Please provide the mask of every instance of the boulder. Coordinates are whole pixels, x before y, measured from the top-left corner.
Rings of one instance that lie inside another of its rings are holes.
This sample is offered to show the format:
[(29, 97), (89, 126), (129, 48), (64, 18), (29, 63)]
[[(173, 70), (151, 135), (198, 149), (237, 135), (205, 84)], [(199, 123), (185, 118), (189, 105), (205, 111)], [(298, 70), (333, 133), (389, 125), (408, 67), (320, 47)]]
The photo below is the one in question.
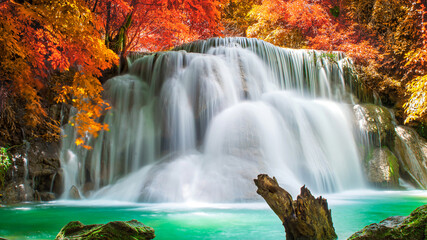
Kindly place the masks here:
[(376, 148), (372, 150), (367, 159), (367, 162), (365, 162), (365, 168), (369, 182), (378, 187), (387, 187), (387, 188), (399, 186), (399, 165), (397, 157), (386, 147)]
[(55, 194), (51, 192), (39, 192), (36, 190), (34, 194), (34, 201), (52, 201), (56, 199)]
[(427, 204), (418, 208), (412, 212), (409, 216), (405, 217), (398, 216), (390, 217), (384, 220), (379, 223), (374, 223), (367, 226), (361, 230), (352, 235), (348, 240), (369, 240), (373, 239), (380, 240), (423, 240), (427, 239)]
[(280, 219), (285, 227), (286, 235), (286, 240), (319, 240), (317, 239), (327, 240), (336, 239), (337, 237), (332, 221), (331, 212), (328, 208), (327, 200), (321, 197), (317, 198), (313, 197), (308, 189), (304, 185), (301, 189), (301, 193), (294, 202), (292, 196), (285, 190), (278, 185), (277, 181), (274, 177), (272, 178), (265, 174), (260, 174), (257, 179), (254, 180), (255, 184), (258, 188), (257, 193), (261, 195)]
[(69, 197), (74, 200), (80, 200), (81, 198), (80, 192), (79, 191), (76, 186), (73, 185), (70, 189), (69, 193)]
[(155, 236), (154, 229), (143, 224), (136, 220), (132, 220), (130, 221), (118, 221), (110, 222), (106, 224), (101, 224), (85, 225), (78, 221), (71, 222), (64, 226), (58, 234), (55, 239), (58, 240), (73, 239), (77, 240), (80, 239), (90, 240), (101, 239), (110, 239), (133, 240), (144, 240), (153, 239)]
[(390, 111), (386, 108), (378, 105), (372, 104), (361, 104), (354, 106), (354, 110), (356, 118), (357, 123), (363, 137), (371, 144), (377, 147), (383, 146), (387, 146), (392, 147), (394, 142), (395, 130), (394, 118)]
[(395, 128), (396, 134), (396, 139), (394, 149), (394, 151), (400, 162), (400, 171), (403, 178), (409, 181), (419, 188), (427, 189), (427, 141), (423, 138), (418, 135), (415, 130), (409, 127), (402, 126), (398, 126)]

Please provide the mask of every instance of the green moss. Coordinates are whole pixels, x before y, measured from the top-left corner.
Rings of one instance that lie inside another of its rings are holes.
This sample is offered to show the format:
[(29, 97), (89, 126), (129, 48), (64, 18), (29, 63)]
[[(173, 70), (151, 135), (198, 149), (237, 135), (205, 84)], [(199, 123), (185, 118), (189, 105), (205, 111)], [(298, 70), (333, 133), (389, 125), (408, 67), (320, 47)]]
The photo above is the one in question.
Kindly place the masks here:
[(387, 160), (390, 166), (389, 171), (391, 179), (391, 182), (396, 183), (398, 183), (400, 177), (399, 172), (399, 165), (398, 160), (394, 154), (389, 150), (387, 148)]
[(425, 205), (418, 208), (411, 213), (409, 217), (405, 220), (401, 226), (393, 231), (396, 235), (397, 236), (401, 237), (401, 239), (427, 239), (427, 205)]
[[(411, 213), (406, 219), (398, 221), (400, 223), (393, 227), (383, 221), (378, 224), (375, 223), (367, 226), (362, 230), (357, 232), (351, 236), (348, 240), (376, 239), (399, 240), (407, 239), (416, 240), (423, 240), (427, 239), (427, 204), (418, 208)], [(394, 218), (399, 219), (399, 216)]]
[(373, 156), (374, 148), (370, 148), (370, 149), (367, 155), (364, 160), (365, 161), (365, 165), (368, 166), (369, 162), (372, 160)]
[(56, 238), (59, 239), (63, 239), (65, 236), (74, 235), (72, 234), (82, 229), (84, 226), (85, 225), (78, 221), (74, 221), (70, 222), (62, 228), (60, 232), (57, 236)]
[(84, 225), (80, 222), (71, 222), (64, 227), (57, 236), (56, 239), (85, 239), (89, 240), (106, 239), (138, 240), (152, 239), (155, 237), (154, 230), (135, 220), (125, 222), (119, 221), (104, 224)]

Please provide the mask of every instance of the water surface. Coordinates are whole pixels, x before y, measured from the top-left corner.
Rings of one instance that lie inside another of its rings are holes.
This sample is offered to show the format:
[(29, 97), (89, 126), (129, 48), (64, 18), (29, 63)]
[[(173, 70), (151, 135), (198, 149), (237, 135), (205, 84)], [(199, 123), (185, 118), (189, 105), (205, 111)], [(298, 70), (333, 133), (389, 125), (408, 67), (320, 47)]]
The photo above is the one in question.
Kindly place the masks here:
[[(192, 202), (175, 204), (171, 203), (159, 204), (149, 203), (136, 203), (105, 201), (57, 201), (48, 203), (5, 206), (0, 208), (0, 236), (9, 239), (53, 239), (62, 227), (70, 221), (78, 220), (86, 224), (105, 223), (118, 220), (124, 221), (134, 219), (154, 228), (156, 232), (156, 239), (285, 239), (284, 230), (280, 221), (264, 202), (254, 203), (209, 204)], [(362, 192), (349, 192), (341, 194), (326, 195), (329, 205), (332, 210), (334, 226), (340, 239), (344, 239), (364, 226), (394, 215), (407, 215), (417, 207), (427, 203), (427, 191), (395, 192), (384, 192), (364, 191)]]

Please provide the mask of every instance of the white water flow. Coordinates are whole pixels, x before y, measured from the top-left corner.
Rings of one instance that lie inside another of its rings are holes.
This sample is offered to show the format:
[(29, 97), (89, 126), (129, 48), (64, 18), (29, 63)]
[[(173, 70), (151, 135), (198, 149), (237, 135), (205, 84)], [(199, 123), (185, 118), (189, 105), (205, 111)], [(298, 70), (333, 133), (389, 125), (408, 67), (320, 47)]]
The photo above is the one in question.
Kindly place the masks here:
[(281, 49), (256, 39), (228, 38), (198, 42), (181, 47), (184, 51), (170, 51), (132, 59), (128, 74), (110, 79), (105, 85), (106, 97), (112, 106), (102, 120), (109, 125), (110, 131), (101, 133), (98, 138), (89, 140), (93, 150), (89, 151), (78, 149), (73, 145), (73, 128), (66, 129), (67, 138), (63, 141), (62, 163), (65, 173), (66, 190), (75, 185), (87, 198), (153, 202), (204, 201), (213, 202), (248, 201), (258, 199), (253, 181), (260, 172), (275, 176), (283, 187), (295, 195), (304, 183), (315, 193), (333, 192), (364, 187), (364, 181), (353, 122), (352, 102), (359, 93), (344, 73), (348, 60), (339, 54), (327, 56), (323, 53), (314, 51)]

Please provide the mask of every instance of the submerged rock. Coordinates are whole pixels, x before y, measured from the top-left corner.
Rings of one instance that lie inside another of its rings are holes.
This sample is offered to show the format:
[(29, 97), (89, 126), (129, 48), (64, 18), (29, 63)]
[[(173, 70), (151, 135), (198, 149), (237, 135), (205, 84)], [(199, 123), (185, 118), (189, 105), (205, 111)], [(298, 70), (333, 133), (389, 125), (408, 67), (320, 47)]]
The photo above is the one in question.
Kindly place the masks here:
[(409, 216), (405, 217), (398, 216), (390, 217), (384, 220), (379, 223), (374, 223), (367, 226), (361, 230), (352, 235), (348, 240), (368, 240), (372, 239), (383, 240), (423, 240), (427, 239), (427, 204), (418, 208), (412, 212)]
[(373, 149), (365, 165), (367, 175), (369, 182), (376, 186), (381, 187), (395, 187), (399, 186), (399, 165), (398, 160), (394, 154), (386, 147)]
[(87, 240), (104, 239), (110, 239), (133, 240), (144, 240), (153, 239), (155, 236), (154, 229), (145, 225), (137, 220), (133, 220), (129, 221), (118, 221), (110, 222), (106, 224), (101, 224), (85, 225), (78, 221), (74, 221), (69, 223), (63, 227), (56, 237), (55, 240), (72, 239), (83, 239)]
[(292, 196), (285, 190), (278, 185), (277, 181), (274, 177), (272, 178), (265, 174), (260, 174), (257, 179), (253, 180), (258, 188), (257, 193), (261, 195), (276, 214), (281, 220), (285, 228), (287, 240), (319, 240), (317, 239), (327, 240), (336, 239), (337, 237), (332, 221), (331, 212), (328, 208), (327, 200), (321, 197), (315, 199), (307, 188), (303, 186), (300, 194), (295, 201), (292, 200)]
[(427, 141), (418, 135), (414, 129), (407, 127), (401, 126), (397, 126), (395, 129), (397, 134), (395, 144), (394, 150), (400, 161), (401, 169), (401, 176), (415, 185), (424, 189), (427, 189)]

